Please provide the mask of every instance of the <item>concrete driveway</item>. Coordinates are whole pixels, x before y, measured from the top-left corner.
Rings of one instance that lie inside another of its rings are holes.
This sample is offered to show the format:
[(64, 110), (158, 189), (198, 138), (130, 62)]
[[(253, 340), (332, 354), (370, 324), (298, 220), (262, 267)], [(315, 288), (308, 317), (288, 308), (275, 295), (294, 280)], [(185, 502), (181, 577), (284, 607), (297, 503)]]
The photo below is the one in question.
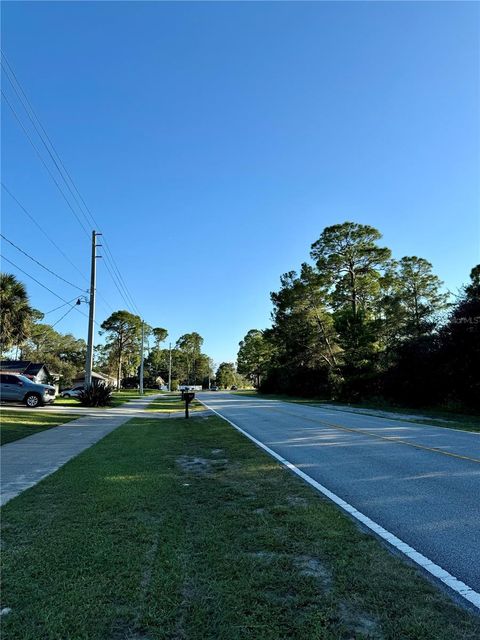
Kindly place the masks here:
[(224, 393), (199, 393), (197, 397), (219, 413), (358, 510), (476, 591), (480, 591), (480, 434), (439, 427), (433, 427), (349, 412)]

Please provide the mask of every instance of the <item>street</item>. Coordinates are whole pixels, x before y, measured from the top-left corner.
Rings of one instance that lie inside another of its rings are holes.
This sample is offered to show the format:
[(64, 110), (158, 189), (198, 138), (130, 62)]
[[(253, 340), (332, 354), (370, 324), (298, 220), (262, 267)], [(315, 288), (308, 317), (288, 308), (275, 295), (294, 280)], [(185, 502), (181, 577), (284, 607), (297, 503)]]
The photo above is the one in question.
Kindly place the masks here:
[(480, 591), (480, 435), (441, 427), (433, 427), (349, 412), (223, 393), (198, 393), (197, 398), (229, 420), (377, 523), (476, 591)]

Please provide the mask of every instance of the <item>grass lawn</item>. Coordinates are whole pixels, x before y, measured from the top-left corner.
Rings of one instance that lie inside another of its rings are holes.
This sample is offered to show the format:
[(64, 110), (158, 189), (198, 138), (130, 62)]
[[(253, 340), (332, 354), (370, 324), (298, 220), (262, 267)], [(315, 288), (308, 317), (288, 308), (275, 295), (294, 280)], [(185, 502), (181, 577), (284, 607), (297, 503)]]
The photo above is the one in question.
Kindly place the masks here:
[(334, 506), (217, 417), (189, 420), (131, 420), (36, 486), (3, 507), (3, 605), (12, 611), (2, 618), (4, 638), (27, 640), (81, 639), (86, 640), (264, 640), (479, 640), (480, 618), (454, 604), (445, 594), (362, 530)]
[[(147, 411), (153, 411), (157, 413), (168, 413), (176, 411), (185, 411), (185, 402), (181, 398), (181, 394), (165, 394), (165, 395), (151, 402), (146, 408)], [(193, 400), (189, 406), (189, 410), (191, 411), (205, 410), (205, 407), (196, 400)]]
[[(142, 397), (137, 389), (115, 391), (112, 395), (112, 401), (109, 406), (117, 407), (129, 401)], [(81, 406), (79, 401), (74, 398), (63, 398), (59, 396), (55, 399), (55, 406)], [(149, 390), (144, 390), (144, 396), (162, 393), (158, 390)]]
[[(343, 404), (339, 402), (328, 401), (312, 398), (305, 398), (280, 394), (265, 394), (259, 393), (254, 390), (242, 390), (235, 392), (237, 395), (252, 396), (267, 399), (277, 399), (282, 401), (321, 407), (323, 404), (338, 405), (338, 410), (356, 409), (355, 413), (363, 413), (367, 415), (372, 415), (372, 411), (382, 411), (397, 414), (399, 419), (418, 424), (423, 424), (464, 430), (476, 432), (480, 432), (480, 416), (461, 414), (446, 411), (436, 410), (429, 410), (413, 408), (404, 408), (383, 404), (366, 403), (360, 404)], [(377, 417), (388, 417), (375, 415)]]
[(34, 434), (35, 433), (57, 426), (78, 418), (79, 416), (75, 415), (73, 416), (69, 415), (37, 413), (31, 410), (19, 411), (11, 411), (2, 409), (0, 416), (0, 444), (2, 445)]

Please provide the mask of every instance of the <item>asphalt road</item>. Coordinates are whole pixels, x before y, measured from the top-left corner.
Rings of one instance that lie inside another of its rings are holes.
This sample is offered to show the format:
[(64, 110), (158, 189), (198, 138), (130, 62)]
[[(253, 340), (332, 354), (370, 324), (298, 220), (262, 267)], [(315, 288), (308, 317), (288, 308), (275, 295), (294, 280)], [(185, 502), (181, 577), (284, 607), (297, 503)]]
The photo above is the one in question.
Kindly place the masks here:
[(438, 427), (433, 427), (349, 412), (224, 393), (198, 393), (197, 397), (367, 516), (475, 590), (480, 592), (480, 434)]

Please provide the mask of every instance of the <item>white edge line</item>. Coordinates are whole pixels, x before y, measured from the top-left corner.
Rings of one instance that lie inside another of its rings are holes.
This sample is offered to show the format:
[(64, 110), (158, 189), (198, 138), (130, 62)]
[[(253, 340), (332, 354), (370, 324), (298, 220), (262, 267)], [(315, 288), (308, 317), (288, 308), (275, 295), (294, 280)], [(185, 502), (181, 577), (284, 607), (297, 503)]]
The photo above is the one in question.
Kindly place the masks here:
[(302, 479), (376, 534), (394, 547), (410, 559), (480, 610), (480, 594), (467, 585), (456, 578), (447, 571), (382, 527), (302, 471), (296, 466), (284, 458), (237, 425), (201, 400), (199, 400), (205, 407), (224, 420), (266, 452)]

